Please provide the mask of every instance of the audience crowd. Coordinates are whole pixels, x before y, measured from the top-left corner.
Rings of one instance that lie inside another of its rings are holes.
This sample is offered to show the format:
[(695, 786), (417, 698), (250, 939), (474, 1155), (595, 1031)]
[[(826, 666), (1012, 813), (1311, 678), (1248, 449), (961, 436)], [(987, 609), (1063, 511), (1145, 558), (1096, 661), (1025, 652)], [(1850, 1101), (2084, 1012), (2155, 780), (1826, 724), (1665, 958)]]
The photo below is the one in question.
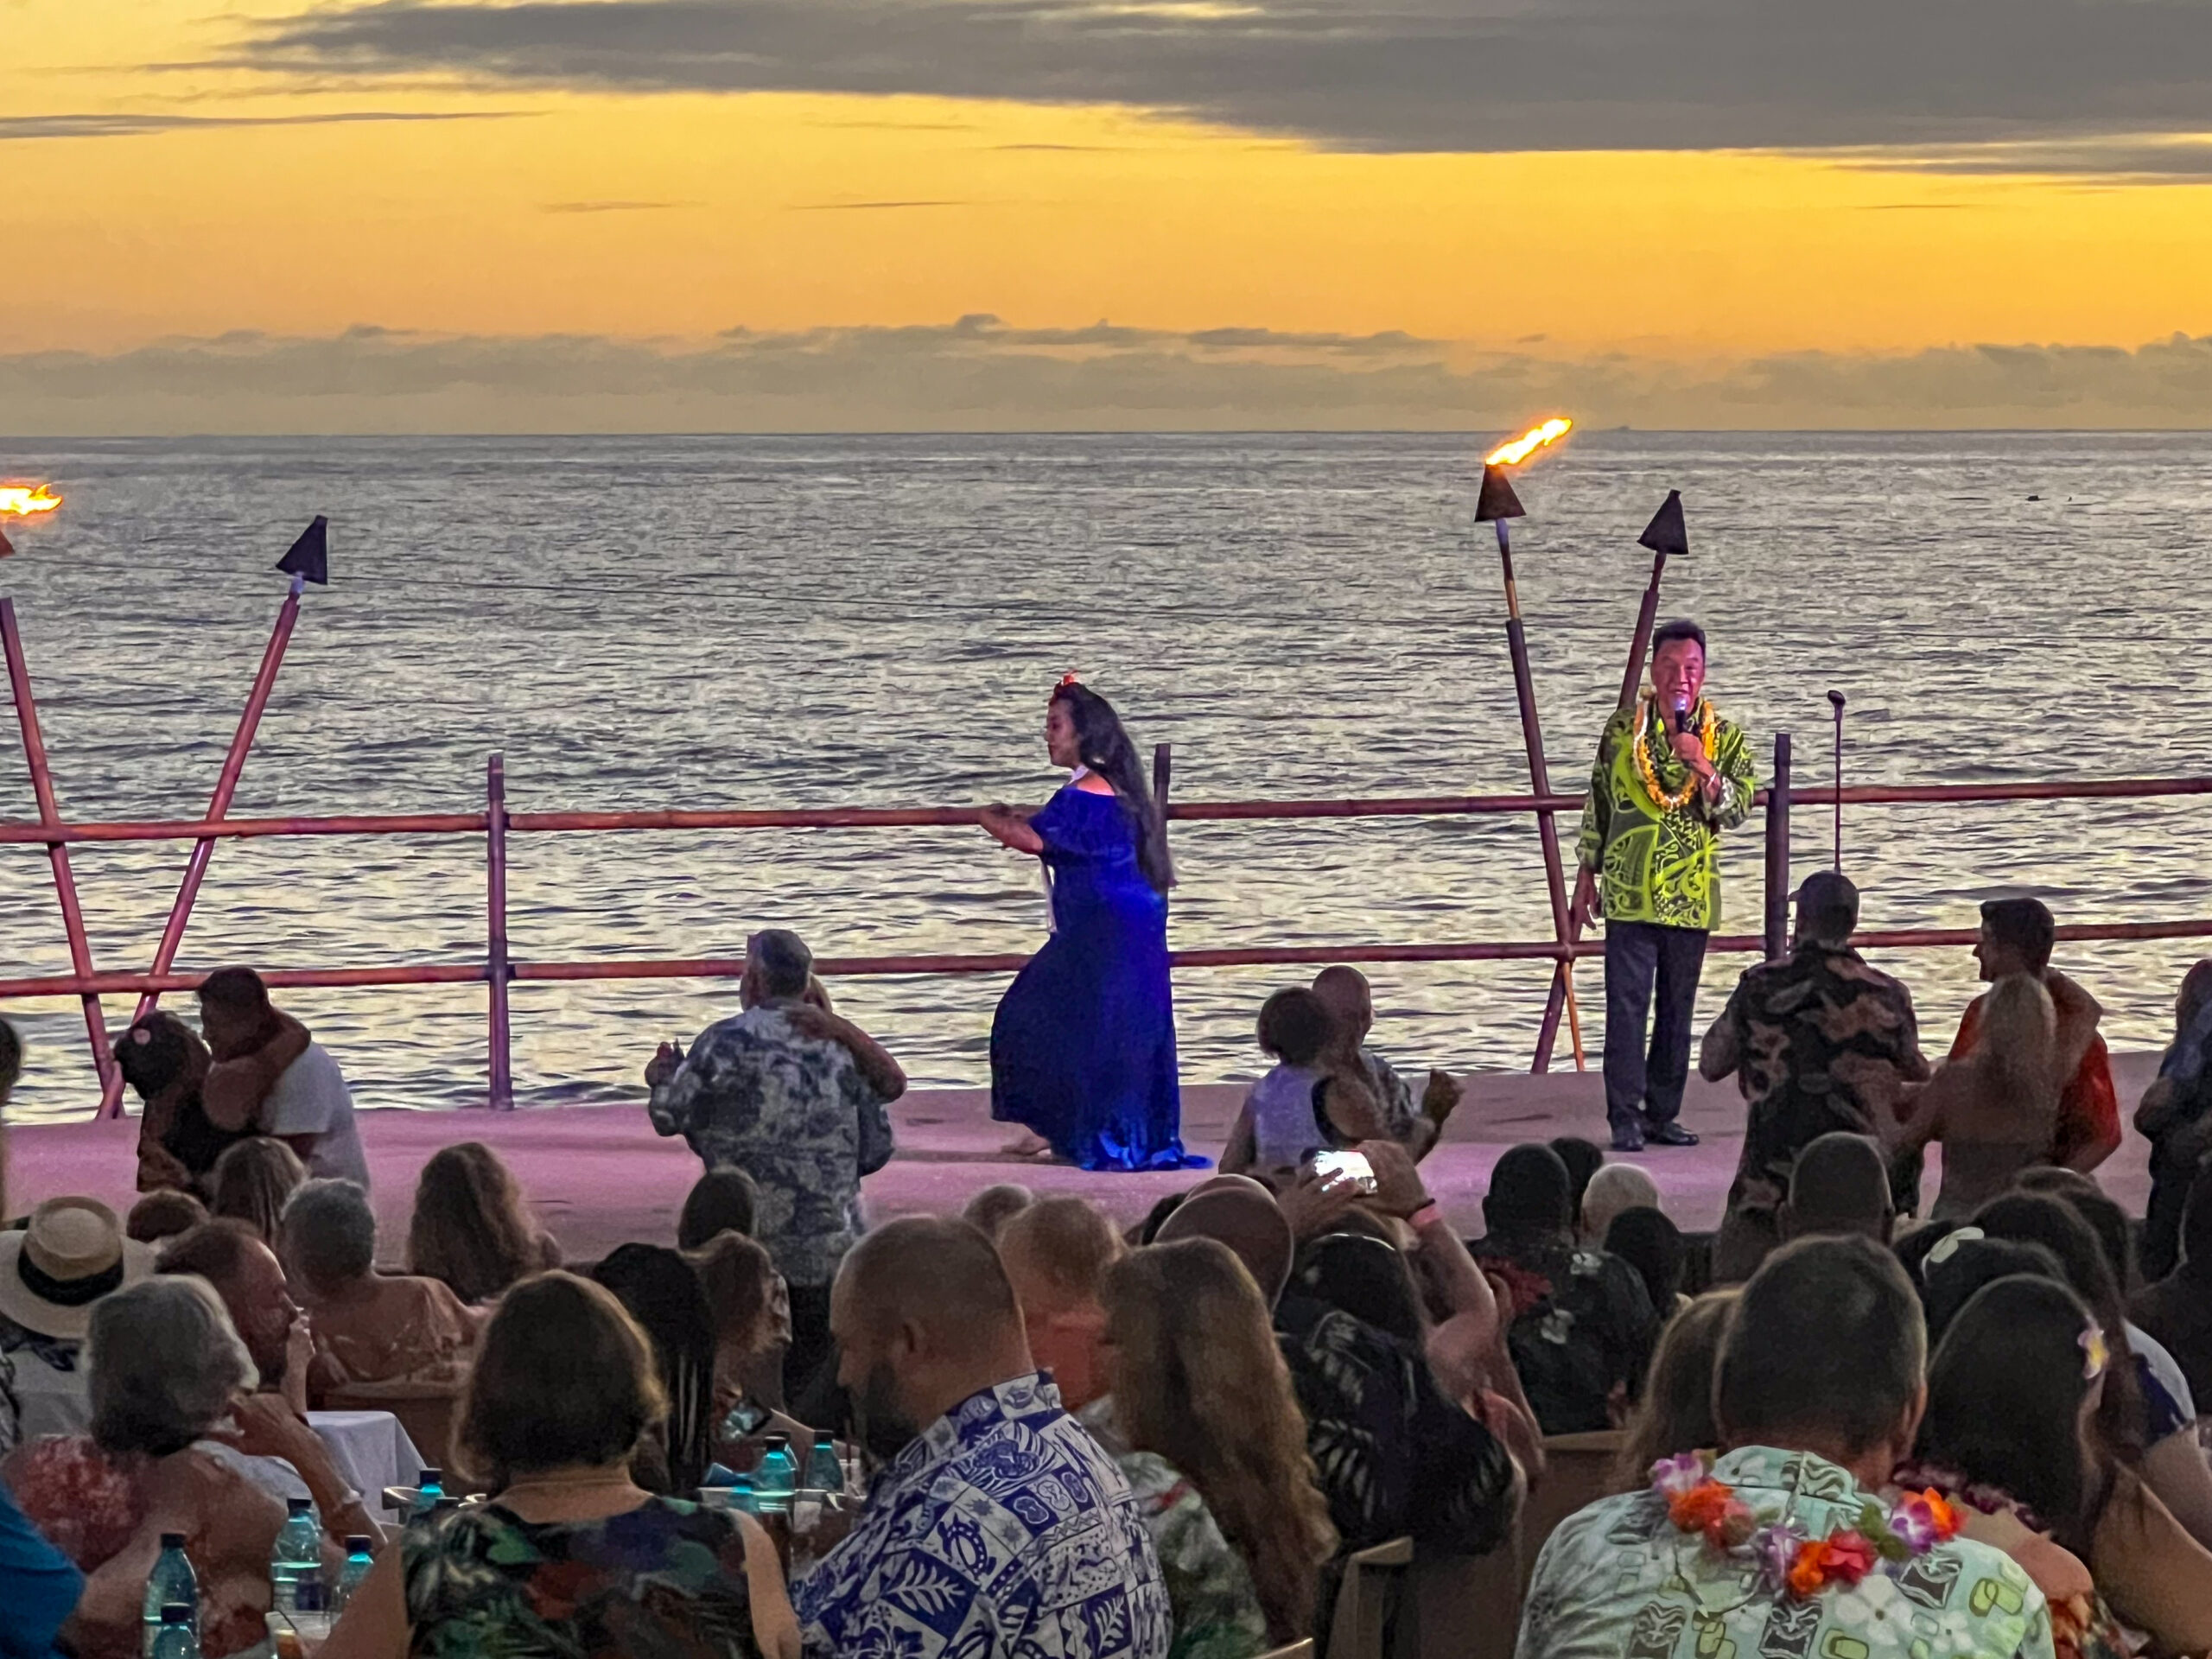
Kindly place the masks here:
[[(1338, 1659), (1382, 1659), (1361, 1619), (1382, 1562), (1403, 1586), (1382, 1639), (1395, 1654), (1480, 1649), (1560, 1659), (2122, 1659), (2212, 1655), (2212, 1485), (2196, 1402), (2212, 1400), (2212, 961), (2183, 981), (2171, 1046), (2133, 1120), (2152, 1148), (2149, 1215), (2132, 1219), (2092, 1173), (2122, 1135), (2095, 1000), (2051, 965), (2055, 927), (2033, 899), (1987, 905), (1976, 956), (1987, 985), (1940, 1065), (1923, 1057), (1910, 994), (1852, 950), (1858, 894), (1827, 873), (1804, 884), (1792, 953), (1746, 972), (1702, 1045), (1700, 1070), (1739, 1082), (1746, 1134), (1718, 1233), (1686, 1235), (1649, 1170), (1577, 1139), (1512, 1147), (1491, 1168), (1477, 1237), (1463, 1236), (1421, 1178), (1461, 1087), (1434, 1071), (1419, 1096), (1374, 1045), (1370, 988), (1347, 968), (1268, 999), (1257, 1037), (1272, 1065), (1239, 1114), (1223, 1166), (1125, 1230), (1086, 1197), (989, 1185), (957, 1216), (867, 1224), (861, 1183), (889, 1158), (897, 1062), (829, 1003), (795, 935), (755, 935), (738, 1014), (647, 1066), (651, 1120), (703, 1165), (672, 1232), (567, 1265), (509, 1169), (480, 1143), (448, 1146), (421, 1169), (408, 1225), (383, 1239), (339, 1066), (244, 969), (208, 977), (199, 1027), (155, 1013), (117, 1039), (122, 1073), (143, 1102), (136, 1208), (48, 1197), (0, 1241), (0, 1655), (140, 1653), (156, 1561), (178, 1538), (197, 1575), (199, 1647), (209, 1656), (270, 1652), (296, 1614), (270, 1566), (289, 1512), (314, 1516), (331, 1583), (355, 1539), (376, 1554), (323, 1646), (334, 1659), (423, 1654), (733, 1655), (746, 1659), (1246, 1659), (1310, 1640)], [(447, 1499), (381, 1526), (309, 1418), (324, 1405), (382, 1397), (427, 1405)], [(0, 1025), (0, 1100), (21, 1066), (15, 1033)]]

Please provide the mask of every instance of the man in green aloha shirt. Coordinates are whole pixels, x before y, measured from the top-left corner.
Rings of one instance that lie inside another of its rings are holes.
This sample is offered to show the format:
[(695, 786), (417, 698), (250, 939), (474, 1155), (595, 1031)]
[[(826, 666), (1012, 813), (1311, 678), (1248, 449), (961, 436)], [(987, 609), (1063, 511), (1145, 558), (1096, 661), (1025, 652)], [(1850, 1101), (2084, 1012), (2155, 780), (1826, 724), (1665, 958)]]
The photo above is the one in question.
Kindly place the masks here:
[(1706, 635), (1695, 622), (1677, 620), (1656, 630), (1651, 656), (1652, 691), (1610, 721), (1601, 739), (1580, 829), (1576, 919), (1586, 929), (1601, 903), (1605, 924), (1606, 1020), (1604, 1067), (1609, 1117), (1616, 1150), (1695, 1145), (1698, 1138), (1677, 1122), (1688, 1072), (1693, 1014), (1707, 942), (1721, 913), (1716, 850), (1719, 833), (1741, 823), (1751, 808), (1756, 786), (1745, 734), (1704, 701)]
[(1525, 1602), (1516, 1659), (2052, 1659), (2055, 1645), (2049, 1605), (2024, 1569), (1997, 1548), (1958, 1535), (1956, 1513), (1917, 1494), (1887, 1490), (1892, 1470), (1911, 1452), (1925, 1401), (1925, 1322), (1910, 1280), (1891, 1252), (1862, 1237), (1802, 1239), (1771, 1255), (1740, 1294), (1719, 1357), (1713, 1403), (1725, 1447), (1707, 1469), (1694, 1447), (1649, 1471), (1649, 1488), (1594, 1503), (1560, 1523), (1542, 1548)]

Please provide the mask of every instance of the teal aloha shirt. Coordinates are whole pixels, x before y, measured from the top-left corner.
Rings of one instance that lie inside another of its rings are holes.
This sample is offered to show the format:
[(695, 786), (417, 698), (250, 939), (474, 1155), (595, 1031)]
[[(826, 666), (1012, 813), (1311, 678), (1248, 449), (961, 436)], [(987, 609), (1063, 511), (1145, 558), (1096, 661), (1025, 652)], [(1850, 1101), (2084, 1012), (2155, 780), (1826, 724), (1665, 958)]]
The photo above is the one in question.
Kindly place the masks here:
[[(1610, 720), (1601, 737), (1580, 827), (1578, 851), (1582, 865), (1599, 874), (1605, 919), (1711, 931), (1721, 919), (1717, 846), (1720, 832), (1742, 823), (1751, 810), (1757, 785), (1745, 736), (1732, 722), (1714, 715), (1712, 761), (1725, 786), (1719, 803), (1709, 803), (1700, 790), (1681, 807), (1665, 811), (1647, 789), (1635, 761), (1638, 722), (1647, 723), (1653, 770), (1664, 792), (1679, 793), (1694, 776), (1673, 752), (1649, 697)], [(1700, 723), (1708, 705), (1700, 702)]]
[[(1525, 1605), (1516, 1659), (2054, 1659), (2051, 1624), (2044, 1598), (2012, 1559), (1988, 1546), (1958, 1537), (1899, 1566), (1881, 1565), (1854, 1586), (1834, 1586), (1805, 1599), (1767, 1591), (1753, 1568), (1675, 1528), (1658, 1494), (1646, 1490), (1592, 1503), (1563, 1522), (1543, 1547)], [(1840, 1467), (1813, 1454), (1750, 1446), (1724, 1455), (1711, 1471), (1767, 1525), (1787, 1518), (1816, 1538), (1854, 1525), (1864, 1505), (1878, 1501)]]

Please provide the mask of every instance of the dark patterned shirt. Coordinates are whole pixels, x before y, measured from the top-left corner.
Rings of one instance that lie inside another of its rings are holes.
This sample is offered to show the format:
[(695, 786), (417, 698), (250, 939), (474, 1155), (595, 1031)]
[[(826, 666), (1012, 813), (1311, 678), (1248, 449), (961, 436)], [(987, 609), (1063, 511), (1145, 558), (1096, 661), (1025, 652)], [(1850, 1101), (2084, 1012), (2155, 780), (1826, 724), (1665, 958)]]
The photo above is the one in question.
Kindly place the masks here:
[(1637, 1391), (1662, 1326), (1642, 1275), (1626, 1262), (1601, 1249), (1580, 1248), (1564, 1236), (1494, 1234), (1477, 1247), (1478, 1265), (1505, 1281), (1515, 1305), (1507, 1346), (1539, 1426), (1546, 1435), (1602, 1431), (1611, 1427), (1611, 1403), (1617, 1390)]
[(1307, 1426), (1309, 1449), (1344, 1551), (1353, 1551), (1407, 1535), (1433, 1553), (1472, 1555), (1488, 1553), (1506, 1537), (1515, 1516), (1515, 1467), (1508, 1452), (1486, 1427), (1439, 1390), (1422, 1357), (1392, 1335), (1336, 1308), (1293, 1292), (1276, 1310), (1278, 1340)]
[(1168, 1659), (1173, 1631), (1170, 1599), (1138, 1500), (1110, 1456), (1061, 1406), (1056, 1388), (1035, 1373), (973, 1395), (917, 1436), (874, 1483), (855, 1531), (794, 1587), (807, 1659)]
[(760, 1659), (753, 1630), (743, 1541), (732, 1516), (657, 1497), (637, 1510), (603, 1521), (543, 1524), (526, 1522), (495, 1503), (470, 1507), (410, 1525), (401, 1541), (404, 1592), (414, 1655), (430, 1659), (504, 1659), (507, 1656), (557, 1655), (583, 1659)]
[(1641, 721), (1656, 776), (1663, 791), (1677, 793), (1694, 777), (1663, 735), (1656, 710), (1648, 698), (1610, 720), (1601, 737), (1580, 831), (1580, 861), (1600, 875), (1605, 918), (1701, 930), (1714, 929), (1721, 915), (1716, 849), (1720, 832), (1741, 823), (1751, 808), (1756, 785), (1748, 746), (1741, 729), (1716, 715), (1711, 762), (1724, 783), (1720, 801), (1710, 804), (1699, 790), (1682, 806), (1665, 810), (1649, 791), (1635, 760)]
[(844, 1255), (865, 1229), (860, 1202), (861, 1177), (883, 1166), (893, 1149), (887, 1102), (868, 1085), (850, 1052), (837, 1043), (799, 1035), (780, 1007), (764, 1003), (703, 1032), (674, 1076), (651, 1093), (650, 1116), (658, 1134), (682, 1135), (709, 1168), (734, 1165), (752, 1175), (759, 1188), (754, 1234), (792, 1285), (815, 1287), (830, 1285)]
[[(1562, 1522), (1542, 1548), (1524, 1606), (1516, 1659), (2053, 1659), (2052, 1630), (2045, 1599), (2021, 1567), (1995, 1548), (1959, 1536), (1904, 1563), (1883, 1563), (1854, 1586), (1829, 1586), (1808, 1598), (1765, 1592), (1741, 1561), (1675, 1528), (1660, 1496), (1648, 1490), (1598, 1501)], [(1843, 1469), (1810, 1454), (1749, 1446), (1726, 1454), (1712, 1470), (1767, 1526), (1788, 1519), (1815, 1539), (1857, 1524), (1863, 1508), (1877, 1501)]]
[(1870, 967), (1850, 948), (1808, 941), (1786, 959), (1747, 969), (1707, 1039), (1700, 1069), (1714, 1081), (1733, 1071), (1748, 1108), (1745, 1140), (1728, 1204), (1731, 1211), (1770, 1217), (1786, 1197), (1795, 1160), (1806, 1145), (1830, 1131), (1879, 1138), (1905, 1084), (1926, 1079), (1930, 1069), (1918, 1046), (1916, 1017), (1910, 993), (1899, 982)]

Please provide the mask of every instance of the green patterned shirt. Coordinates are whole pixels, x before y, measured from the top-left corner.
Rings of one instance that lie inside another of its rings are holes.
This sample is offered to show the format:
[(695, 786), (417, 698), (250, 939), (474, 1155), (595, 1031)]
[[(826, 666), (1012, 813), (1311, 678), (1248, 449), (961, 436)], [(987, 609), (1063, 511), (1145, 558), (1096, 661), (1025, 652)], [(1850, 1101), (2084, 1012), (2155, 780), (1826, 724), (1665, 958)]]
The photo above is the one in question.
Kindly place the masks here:
[[(1599, 1501), (1567, 1519), (1544, 1544), (1526, 1602), (1516, 1659), (2054, 1659), (2050, 1618), (2043, 1595), (2012, 1558), (1988, 1546), (1958, 1537), (1901, 1565), (1879, 1567), (1855, 1586), (1833, 1586), (1805, 1599), (1764, 1591), (1751, 1570), (1673, 1526), (1661, 1497), (1648, 1490)], [(1872, 1497), (1844, 1469), (1811, 1454), (1750, 1446), (1726, 1454), (1712, 1470), (1767, 1525), (1786, 1516), (1817, 1538), (1851, 1524)]]
[(1650, 722), (1649, 754), (1662, 791), (1677, 794), (1694, 776), (1672, 750), (1648, 699), (1611, 718), (1601, 738), (1580, 828), (1579, 850), (1581, 864), (1600, 874), (1605, 919), (1710, 931), (1718, 925), (1721, 912), (1716, 849), (1719, 833), (1742, 823), (1750, 811), (1757, 785), (1744, 733), (1732, 722), (1715, 716), (1713, 762), (1725, 785), (1718, 804), (1708, 802), (1700, 790), (1682, 807), (1665, 811), (1646, 788), (1635, 760), (1638, 715)]

